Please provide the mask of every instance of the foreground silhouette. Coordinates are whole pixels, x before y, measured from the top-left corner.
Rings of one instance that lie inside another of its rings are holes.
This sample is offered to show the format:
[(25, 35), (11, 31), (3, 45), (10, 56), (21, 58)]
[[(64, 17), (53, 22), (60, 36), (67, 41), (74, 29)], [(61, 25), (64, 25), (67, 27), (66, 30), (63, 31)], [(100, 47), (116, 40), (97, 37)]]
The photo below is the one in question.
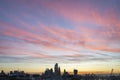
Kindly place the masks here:
[(74, 69), (74, 74), (69, 74), (64, 68), (64, 72), (65, 73), (61, 74), (60, 66), (59, 68), (58, 63), (56, 63), (54, 67), (54, 72), (52, 68), (50, 69), (47, 68), (44, 73), (40, 74), (42, 75), (38, 74), (28, 74), (23, 71), (11, 71), (7, 74), (4, 74), (6, 73), (2, 70), (0, 74), (0, 80), (120, 80), (120, 75), (113, 75), (113, 70), (112, 68), (111, 74), (107, 76), (104, 75), (100, 76), (102, 75), (88, 74), (82, 75), (78, 75), (78, 70), (76, 69)]

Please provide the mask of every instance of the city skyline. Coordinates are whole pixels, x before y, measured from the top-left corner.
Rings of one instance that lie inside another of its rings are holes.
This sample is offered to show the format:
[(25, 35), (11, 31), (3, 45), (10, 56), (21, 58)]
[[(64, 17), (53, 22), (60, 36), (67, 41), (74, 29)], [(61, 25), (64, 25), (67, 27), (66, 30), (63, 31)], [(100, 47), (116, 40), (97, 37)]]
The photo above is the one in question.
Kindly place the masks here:
[(18, 70), (10, 71), (10, 72), (6, 74), (3, 69), (0, 73), (0, 79), (3, 80), (119, 80), (120, 78), (120, 74), (117, 74), (113, 73), (114, 69), (111, 70), (110, 74), (96, 74), (92, 73), (86, 74), (78, 74), (78, 70), (76, 69), (73, 70), (73, 74), (71, 74), (64, 69), (64, 71), (65, 72), (61, 73), (61, 67), (57, 64), (59, 63), (55, 63), (54, 68), (45, 68), (47, 69), (43, 72), (41, 73), (43, 74), (37, 73), (39, 74), (34, 73), (34, 74), (27, 73), (23, 71)]
[[(90, 74), (96, 74), (100, 75), (98, 74), (103, 75), (110, 75), (112, 70), (114, 75), (119, 75), (120, 74), (119, 70), (117, 73), (116, 70), (112, 68), (112, 69), (108, 71), (110, 72), (100, 71), (87, 71), (83, 70), (79, 71), (77, 68), (73, 68), (73, 71), (71, 68), (70, 72), (68, 69), (66, 69), (59, 66), (61, 65), (57, 66), (58, 67), (57, 70), (60, 68), (60, 70), (59, 71), (56, 71), (55, 66), (56, 64), (59, 65), (57, 64), (59, 63), (55, 63), (54, 66), (50, 67), (47, 67), (41, 71), (36, 72), (38, 71), (34, 72), (28, 72), (30, 71), (26, 72), (25, 71), (25, 70), (19, 68), (17, 69), (14, 68), (9, 70), (10, 71), (5, 72), (6, 70), (3, 69), (5, 68), (1, 68), (1, 73), (3, 71), (4, 72), (7, 74), (8, 74), (12, 71), (13, 73), (14, 71), (23, 72), (30, 74), (42, 74), (46, 72), (47, 71), (51, 70), (52, 68), (52, 70), (56, 75), (56, 72), (58, 72), (60, 73), (58, 74), (62, 75), (66, 72), (70, 74), (74, 74), (74, 70), (77, 70), (77, 74), (79, 75)], [(40, 71), (40, 68), (39, 69)]]
[(45, 71), (46, 68), (52, 68), (55, 63), (60, 63), (62, 73), (65, 69), (69, 72), (73, 72), (74, 68), (78, 70), (80, 74), (85, 73), (110, 73), (111, 69), (114, 69), (114, 73), (120, 73), (120, 15), (119, 17), (120, 11), (120, 0), (75, 0), (77, 1), (69, 0), (33, 0), (35, 1), (29, 0), (0, 0), (0, 70), (4, 69), (6, 73), (12, 70), (18, 69), (23, 70), (30, 73), (34, 72), (39, 73)]

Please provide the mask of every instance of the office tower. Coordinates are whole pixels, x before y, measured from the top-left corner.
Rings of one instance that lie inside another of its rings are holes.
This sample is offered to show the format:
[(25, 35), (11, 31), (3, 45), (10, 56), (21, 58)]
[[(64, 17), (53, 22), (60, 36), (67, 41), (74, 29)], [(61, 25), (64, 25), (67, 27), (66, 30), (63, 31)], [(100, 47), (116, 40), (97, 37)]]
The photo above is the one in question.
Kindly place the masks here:
[(78, 70), (76, 69), (74, 69), (74, 75), (77, 75), (78, 74)]

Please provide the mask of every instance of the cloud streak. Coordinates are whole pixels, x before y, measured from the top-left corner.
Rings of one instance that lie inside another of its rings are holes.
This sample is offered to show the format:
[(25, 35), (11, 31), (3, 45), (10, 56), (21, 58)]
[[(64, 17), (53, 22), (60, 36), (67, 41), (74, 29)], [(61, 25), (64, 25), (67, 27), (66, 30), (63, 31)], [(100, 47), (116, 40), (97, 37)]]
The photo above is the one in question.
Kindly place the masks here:
[[(74, 32), (81, 32), (82, 34), (74, 34), (76, 35), (77, 35), (77, 38), (73, 37), (70, 37), (70, 39), (72, 39), (80, 41), (84, 43), (84, 45), (83, 46), (87, 48), (98, 50), (108, 51), (113, 52), (119, 52), (120, 48), (119, 47), (115, 48), (112, 46), (111, 46), (112, 44), (116, 45), (120, 44), (120, 27), (120, 23), (119, 25), (120, 20), (118, 16), (119, 16), (116, 9), (112, 8), (113, 7), (107, 8), (108, 9), (104, 12), (102, 12), (98, 9), (100, 8), (96, 9), (94, 7), (89, 4), (85, 3), (84, 7), (83, 5), (79, 6), (80, 5), (75, 5), (75, 6), (69, 4), (72, 4), (71, 1), (68, 3), (64, 3), (64, 1), (60, 1), (59, 4), (57, 1), (52, 3), (48, 1), (49, 2), (44, 2), (44, 5), (48, 8), (52, 10), (59, 15), (60, 15), (65, 19), (70, 21), (74, 23), (77, 29), (78, 30)], [(82, 25), (78, 23), (95, 24), (91, 26), (92, 25), (80, 26)], [(71, 33), (70, 35), (75, 35), (73, 34), (75, 33)], [(74, 3), (76, 4), (76, 2)], [(80, 43), (79, 45), (81, 45)], [(100, 34), (97, 34), (98, 33)], [(83, 39), (80, 39), (81, 38)]]
[[(3, 5), (1, 9), (4, 14), (0, 14), (0, 15), (4, 15), (0, 19), (0, 45), (0, 57), (4, 57), (2, 59), (4, 62), (4, 58), (8, 58), (12, 60), (13, 61), (11, 56), (15, 56), (15, 59), (18, 59), (22, 61), (24, 58), (28, 60), (32, 59), (43, 60), (49, 60), (53, 61), (62, 60), (73, 62), (96, 61), (103, 61), (101, 60), (107, 61), (119, 59), (117, 56), (113, 57), (109, 55), (104, 55), (107, 53), (111, 53), (111, 55), (115, 55), (119, 55), (120, 49), (120, 21), (119, 14), (118, 16), (119, 11), (113, 7), (108, 7), (104, 9), (106, 10), (100, 10), (103, 9), (99, 7), (95, 8), (96, 5), (91, 5), (95, 3), (85, 2), (83, 0), (83, 4), (80, 3), (79, 0), (75, 2), (70, 1), (69, 2), (64, 0), (59, 2), (57, 1), (52, 2), (48, 1), (36, 1), (33, 3), (28, 4), (28, 3), (24, 1), (20, 3), (16, 1), (16, 4), (20, 4), (17, 6), (20, 6), (21, 3), (27, 6), (25, 7), (26, 11), (22, 9), (22, 7), (18, 8), (16, 7), (14, 11), (9, 14), (7, 12), (7, 7), (5, 10)], [(89, 50), (94, 50), (95, 52), (100, 51), (104, 53), (102, 56), (101, 53), (96, 54), (92, 52), (91, 51), (91, 55), (83, 52)], [(12, 9), (15, 5), (12, 6), (10, 5)]]

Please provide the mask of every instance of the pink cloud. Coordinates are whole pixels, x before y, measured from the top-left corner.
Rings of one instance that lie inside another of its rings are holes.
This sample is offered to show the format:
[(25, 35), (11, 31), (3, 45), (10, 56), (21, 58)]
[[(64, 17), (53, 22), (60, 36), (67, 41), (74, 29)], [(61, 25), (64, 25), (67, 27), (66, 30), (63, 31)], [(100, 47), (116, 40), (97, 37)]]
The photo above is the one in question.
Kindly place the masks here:
[[(98, 9), (89, 4), (85, 3), (87, 4), (77, 5), (79, 4), (73, 5), (71, 5), (71, 2), (66, 4), (64, 1), (57, 2), (57, 1), (52, 3), (48, 1), (44, 1), (43, 4), (44, 4), (43, 6), (47, 8), (48, 8), (56, 13), (60, 16), (61, 16), (66, 19), (69, 20), (73, 21), (73, 23), (85, 22), (96, 23), (99, 25), (108, 25), (114, 23), (118, 23), (119, 21), (118, 17), (117, 12), (114, 8), (108, 8), (106, 11), (102, 12)], [(73, 2), (72, 4), (74, 4)]]
[[(64, 51), (77, 51), (71, 48), (67, 48), (64, 46), (68, 45), (67, 46), (71, 45), (76, 46), (82, 46), (89, 49), (100, 50), (106, 51), (119, 52), (119, 48), (117, 49), (115, 49), (109, 46), (108, 44), (112, 42), (114, 43), (115, 42), (120, 40), (120, 33), (119, 31), (120, 27), (119, 27), (120, 25), (115, 17), (113, 18), (105, 18), (105, 21), (104, 18), (98, 13), (100, 12), (96, 12), (94, 13), (93, 14), (93, 19), (91, 19), (95, 21), (95, 23), (101, 24), (106, 26), (101, 27), (101, 29), (93, 29), (81, 26), (76, 29), (65, 29), (60, 26), (49, 26), (40, 23), (39, 27), (30, 26), (30, 25), (16, 18), (16, 20), (26, 27), (28, 29), (35, 31), (40, 32), (39, 34), (30, 32), (31, 31), (26, 31), (10, 24), (6, 23), (1, 21), (0, 23), (1, 25), (7, 27), (2, 31), (0, 32), (1, 34), (12, 37), (20, 39), (33, 44), (43, 46), (49, 49)], [(115, 27), (110, 25), (108, 28), (108, 24), (116, 24), (117, 26)], [(72, 19), (70, 16), (69, 20), (70, 19), (76, 22), (78, 20)], [(66, 11), (66, 15), (65, 13), (64, 16), (68, 16), (67, 14), (67, 10), (64, 11)], [(75, 10), (76, 15), (78, 15), (76, 11), (77, 11), (75, 8), (74, 12)], [(68, 14), (71, 15), (73, 14)], [(88, 18), (83, 18), (86, 19)], [(100, 46), (103, 45), (102, 47)], [(80, 31), (82, 32), (79, 32)], [(97, 34), (99, 35), (96, 35)]]
[[(43, 35), (41, 31), (41, 34), (38, 34), (32, 33), (28, 31), (26, 31), (22, 29), (15, 27), (17, 26), (13, 26), (10, 24), (6, 24), (8, 23), (1, 22), (0, 24), (3, 26), (7, 27), (6, 28), (5, 30), (1, 31), (1, 35), (2, 34), (6, 36), (8, 36), (22, 40), (26, 42), (27, 42), (37, 45), (35, 44), (43, 46), (50, 49), (60, 50), (71, 51), (69, 50), (73, 51), (74, 51), (74, 50), (67, 48), (66, 49), (63, 45), (66, 43), (60, 39), (62, 39), (63, 38), (64, 40), (63, 36), (68, 37), (70, 41), (70, 38), (66, 35), (64, 35), (59, 32), (58, 31), (57, 33), (58, 29), (60, 30), (61, 29), (61, 31), (65, 33), (66, 30), (62, 31), (64, 29), (60, 28), (57, 29), (56, 27), (55, 31), (53, 27), (53, 30), (46, 26), (45, 25), (41, 27), (45, 27), (44, 28), (43, 30), (47, 32), (48, 34), (51, 33), (53, 34), (50, 35), (44, 34)], [(57, 36), (58, 38), (55, 37)], [(52, 36), (53, 35), (55, 36)]]
[(34, 58), (38, 58), (51, 59), (55, 59), (55, 56), (50, 55), (43, 53), (45, 54), (41, 53), (36, 53), (38, 54), (35, 53), (30, 55), (32, 56), (30, 57)]
[[(73, 30), (70, 30), (74, 32), (70, 33), (69, 33), (70, 32), (66, 30), (68, 29), (64, 29), (62, 33), (66, 31), (68, 34), (64, 34), (63, 37), (64, 38), (68, 40), (68, 42), (72, 43), (71, 39), (76, 40), (78, 40), (75, 42), (79, 45), (81, 45), (87, 48), (91, 49), (107, 51), (115, 52), (119, 52), (120, 48), (117, 48), (117, 49), (109, 45), (114, 44), (118, 45), (120, 40), (120, 21), (118, 17), (117, 12), (113, 7), (113, 9), (109, 8), (104, 12), (102, 12), (98, 9), (95, 8), (88, 4), (80, 6), (78, 5), (73, 6), (68, 3), (66, 4), (63, 2), (62, 1), (58, 3), (57, 1), (53, 3), (44, 1), (44, 6), (50, 9), (56, 13), (59, 15), (57, 16), (62, 16), (65, 20), (69, 20), (73, 22), (77, 27), (77, 31)], [(83, 23), (83, 22), (95, 24), (95, 26), (100, 26), (99, 29), (95, 28), (89, 28), (86, 26), (80, 26), (79, 23)], [(83, 32), (81, 33), (83, 34), (79, 34), (79, 31)], [(58, 36), (63, 36), (60, 34), (58, 34)], [(70, 37), (72, 36), (70, 35), (76, 35), (74, 36)], [(79, 41), (83, 43), (78, 43)], [(77, 34), (75, 33), (78, 32)], [(60, 30), (61, 32), (61, 29)], [(102, 45), (104, 46), (101, 46)]]
[(0, 50), (12, 49), (12, 47), (8, 46), (0, 46)]

